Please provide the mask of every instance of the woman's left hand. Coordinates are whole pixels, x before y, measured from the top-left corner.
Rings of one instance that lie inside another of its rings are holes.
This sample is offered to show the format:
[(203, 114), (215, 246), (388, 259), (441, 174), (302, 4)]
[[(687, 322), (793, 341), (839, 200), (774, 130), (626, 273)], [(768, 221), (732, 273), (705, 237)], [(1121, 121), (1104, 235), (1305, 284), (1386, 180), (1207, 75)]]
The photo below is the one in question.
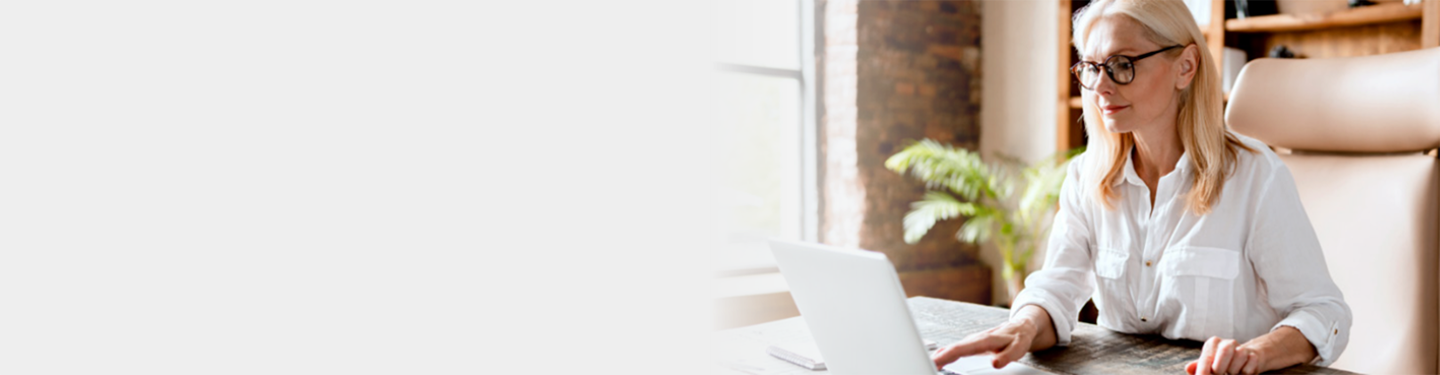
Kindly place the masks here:
[(1253, 375), (1269, 369), (1265, 364), (1267, 360), (1264, 351), (1255, 347), (1250, 343), (1240, 344), (1232, 339), (1222, 339), (1218, 337), (1211, 337), (1204, 345), (1200, 358), (1196, 361), (1188, 363), (1185, 370), (1192, 375), (1229, 375), (1238, 374)]
[(1310, 362), (1318, 356), (1314, 348), (1299, 330), (1290, 326), (1282, 326), (1268, 333), (1240, 345), (1235, 340), (1212, 337), (1205, 342), (1200, 359), (1186, 365), (1186, 371), (1191, 375), (1254, 374), (1279, 369)]

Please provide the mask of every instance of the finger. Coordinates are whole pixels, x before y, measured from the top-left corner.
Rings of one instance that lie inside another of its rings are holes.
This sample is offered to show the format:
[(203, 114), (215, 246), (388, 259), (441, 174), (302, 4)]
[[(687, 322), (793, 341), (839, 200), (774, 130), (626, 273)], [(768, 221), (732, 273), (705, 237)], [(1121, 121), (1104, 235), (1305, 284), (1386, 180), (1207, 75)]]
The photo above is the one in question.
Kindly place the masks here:
[(1255, 352), (1251, 351), (1246, 351), (1248, 358), (1247, 363), (1243, 370), (1243, 373), (1249, 375), (1254, 375), (1258, 374), (1260, 370), (1259, 357)]
[(933, 358), (937, 365), (941, 365), (948, 364), (965, 355), (964, 353), (970, 351), (969, 347), (973, 347), (980, 338), (972, 337), (944, 348), (934, 354)]
[(932, 356), (932, 361), (934, 361), (937, 368), (943, 367), (959, 357), (950, 357), (947, 353), (951, 352), (953, 347), (957, 344), (938, 349)]
[(996, 356), (992, 362), (992, 366), (997, 369), (1003, 368), (1009, 363), (1019, 359), (1028, 351), (1029, 343), (1025, 341), (1021, 335), (1016, 335), (1012, 341), (999, 353)]
[(1231, 374), (1229, 367), (1231, 360), (1234, 356), (1234, 352), (1235, 341), (1226, 339), (1228, 340), (1221, 340), (1214, 350), (1214, 359), (1210, 366), (1214, 374), (1225, 375)]
[(942, 352), (937, 352), (933, 359), (937, 366), (942, 367), (949, 364), (962, 357), (998, 350), (1002, 347), (1004, 338), (990, 335), (981, 335), (983, 336), (969, 338), (944, 349)]
[(1194, 375), (1196, 374), (1198, 362), (1194, 361), (1187, 363), (1186, 370), (1187, 374)]
[(936, 360), (942, 356), (947, 352), (950, 350), (950, 346), (946, 346), (940, 348), (936, 350), (931, 354), (932, 360)]
[(1245, 349), (1233, 349), (1231, 352), (1233, 353), (1232, 358), (1225, 367), (1226, 368), (1225, 373), (1230, 374), (1239, 374), (1243, 371), (1244, 367), (1251, 358), (1249, 355), (1249, 351)]
[(1213, 362), (1214, 353), (1220, 339), (1217, 337), (1212, 337), (1206, 341), (1202, 350), (1202, 353), (1198, 361), (1199, 365), (1198, 364), (1196, 375), (1212, 375), (1211, 366)]

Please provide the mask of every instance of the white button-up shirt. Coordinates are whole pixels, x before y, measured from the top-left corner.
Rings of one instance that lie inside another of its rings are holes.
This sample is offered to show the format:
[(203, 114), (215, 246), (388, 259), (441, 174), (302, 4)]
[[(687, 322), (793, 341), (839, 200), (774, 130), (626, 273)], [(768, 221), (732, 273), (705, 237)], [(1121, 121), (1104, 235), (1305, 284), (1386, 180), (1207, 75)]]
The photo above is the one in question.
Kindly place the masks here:
[(1297, 328), (1317, 350), (1316, 365), (1329, 365), (1340, 355), (1347, 343), (1353, 315), (1328, 272), (1318, 239), (1303, 208), (1292, 175), (1278, 157), (1264, 144), (1248, 137), (1238, 137), (1257, 152), (1239, 151), (1235, 170), (1226, 180), (1221, 194), (1208, 215), (1196, 216), (1185, 207), (1193, 179), (1188, 153), (1182, 154), (1174, 170), (1158, 180), (1153, 209), (1149, 200), (1149, 191), (1127, 158), (1114, 209), (1107, 209), (1095, 197), (1095, 186), (1084, 186), (1083, 165), (1091, 153), (1082, 154), (1071, 163), (1061, 190), (1059, 208), (1046, 250), (1045, 267), (1026, 278), (1026, 287), (1012, 303), (1012, 314), (1031, 304), (1044, 308), (1052, 318), (1059, 345), (1068, 345), (1085, 298), (1092, 297), (1099, 310), (1098, 325), (1115, 331), (1203, 341), (1213, 336), (1245, 342), (1285, 325)]

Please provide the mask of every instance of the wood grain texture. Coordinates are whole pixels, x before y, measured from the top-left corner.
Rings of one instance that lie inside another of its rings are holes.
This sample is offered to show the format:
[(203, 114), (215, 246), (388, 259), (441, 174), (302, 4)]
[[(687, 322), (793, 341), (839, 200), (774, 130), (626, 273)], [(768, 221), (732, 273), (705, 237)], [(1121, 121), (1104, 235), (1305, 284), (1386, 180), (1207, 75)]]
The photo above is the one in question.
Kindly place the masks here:
[(1422, 39), (1421, 44), (1422, 48), (1427, 48), (1440, 47), (1440, 0), (1424, 0), (1421, 33)]
[(1264, 44), (1267, 51), (1278, 45), (1284, 45), (1296, 53), (1297, 57), (1306, 58), (1351, 57), (1410, 51), (1421, 48), (1418, 21), (1405, 21), (1373, 25), (1307, 31), (1275, 33), (1268, 36)]
[(1071, 89), (1071, 74), (1068, 68), (1072, 65), (1071, 29), (1072, 5), (1070, 0), (1058, 0), (1058, 43), (1057, 101), (1056, 113), (1057, 117), (1056, 138), (1056, 151), (1061, 152), (1070, 149), (1070, 134), (1072, 130), (1069, 124), (1068, 118), (1070, 110), (1068, 106)]
[(1089, 4), (1089, 0), (1065, 0), (1060, 2), (1060, 46), (1061, 50), (1060, 59), (1061, 68), (1064, 72), (1061, 83), (1057, 107), (1057, 132), (1056, 136), (1057, 152), (1068, 150), (1085, 145), (1085, 131), (1083, 122), (1078, 120), (1083, 113), (1078, 99), (1081, 94), (1079, 86), (1074, 83), (1074, 79), (1068, 68), (1078, 61), (1075, 50), (1071, 45), (1072, 17), (1077, 10)]
[[(1059, 374), (1133, 374), (1184, 373), (1184, 365), (1200, 356), (1202, 342), (1169, 340), (1157, 336), (1133, 335), (1114, 332), (1095, 325), (1082, 323), (1073, 331), (1071, 345), (1030, 353), (1019, 361), (1047, 372)], [(717, 361), (763, 369), (765, 374), (783, 375), (820, 374), (829, 372), (807, 370), (767, 355), (763, 350), (767, 345), (788, 343), (811, 339), (802, 317), (797, 317), (758, 325), (716, 332), (711, 338)], [(907, 301), (921, 336), (937, 342), (942, 347), (952, 344), (971, 334), (993, 327), (1008, 319), (1008, 310), (987, 306), (915, 296)], [(1353, 374), (1342, 370), (1306, 365), (1300, 365), (1269, 373), (1276, 374)], [(745, 373), (717, 365), (707, 373), (740, 374)]]
[(1226, 20), (1225, 29), (1230, 32), (1273, 32), (1311, 30), (1385, 23), (1409, 20), (1419, 20), (1422, 16), (1422, 5), (1408, 5), (1393, 3), (1388, 3), (1328, 13), (1310, 14), (1281, 14)]
[(1212, 0), (1211, 3), (1210, 19), (1205, 29), (1206, 46), (1210, 49), (1211, 55), (1216, 61), (1216, 67), (1219, 72), (1223, 73), (1223, 68), (1219, 62), (1223, 61), (1224, 37), (1225, 30), (1224, 15), (1225, 1), (1219, 0)]

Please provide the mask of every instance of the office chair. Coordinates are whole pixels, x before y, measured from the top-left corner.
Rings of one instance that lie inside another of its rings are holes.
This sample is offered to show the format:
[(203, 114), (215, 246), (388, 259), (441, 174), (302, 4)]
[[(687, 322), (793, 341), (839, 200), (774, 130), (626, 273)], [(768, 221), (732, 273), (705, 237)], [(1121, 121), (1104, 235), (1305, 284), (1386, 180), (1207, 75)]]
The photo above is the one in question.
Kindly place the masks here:
[(1432, 150), (1440, 148), (1440, 48), (1360, 57), (1316, 59), (1259, 59), (1246, 64), (1235, 85), (1225, 116), (1231, 129), (1274, 146), (1294, 176), (1305, 209), (1320, 239), (1328, 269), (1354, 314), (1348, 346), (1331, 367), (1363, 373), (1436, 373), (1440, 366), (1440, 311), (1439, 240), (1437, 236), (1437, 200), (1440, 170)]

